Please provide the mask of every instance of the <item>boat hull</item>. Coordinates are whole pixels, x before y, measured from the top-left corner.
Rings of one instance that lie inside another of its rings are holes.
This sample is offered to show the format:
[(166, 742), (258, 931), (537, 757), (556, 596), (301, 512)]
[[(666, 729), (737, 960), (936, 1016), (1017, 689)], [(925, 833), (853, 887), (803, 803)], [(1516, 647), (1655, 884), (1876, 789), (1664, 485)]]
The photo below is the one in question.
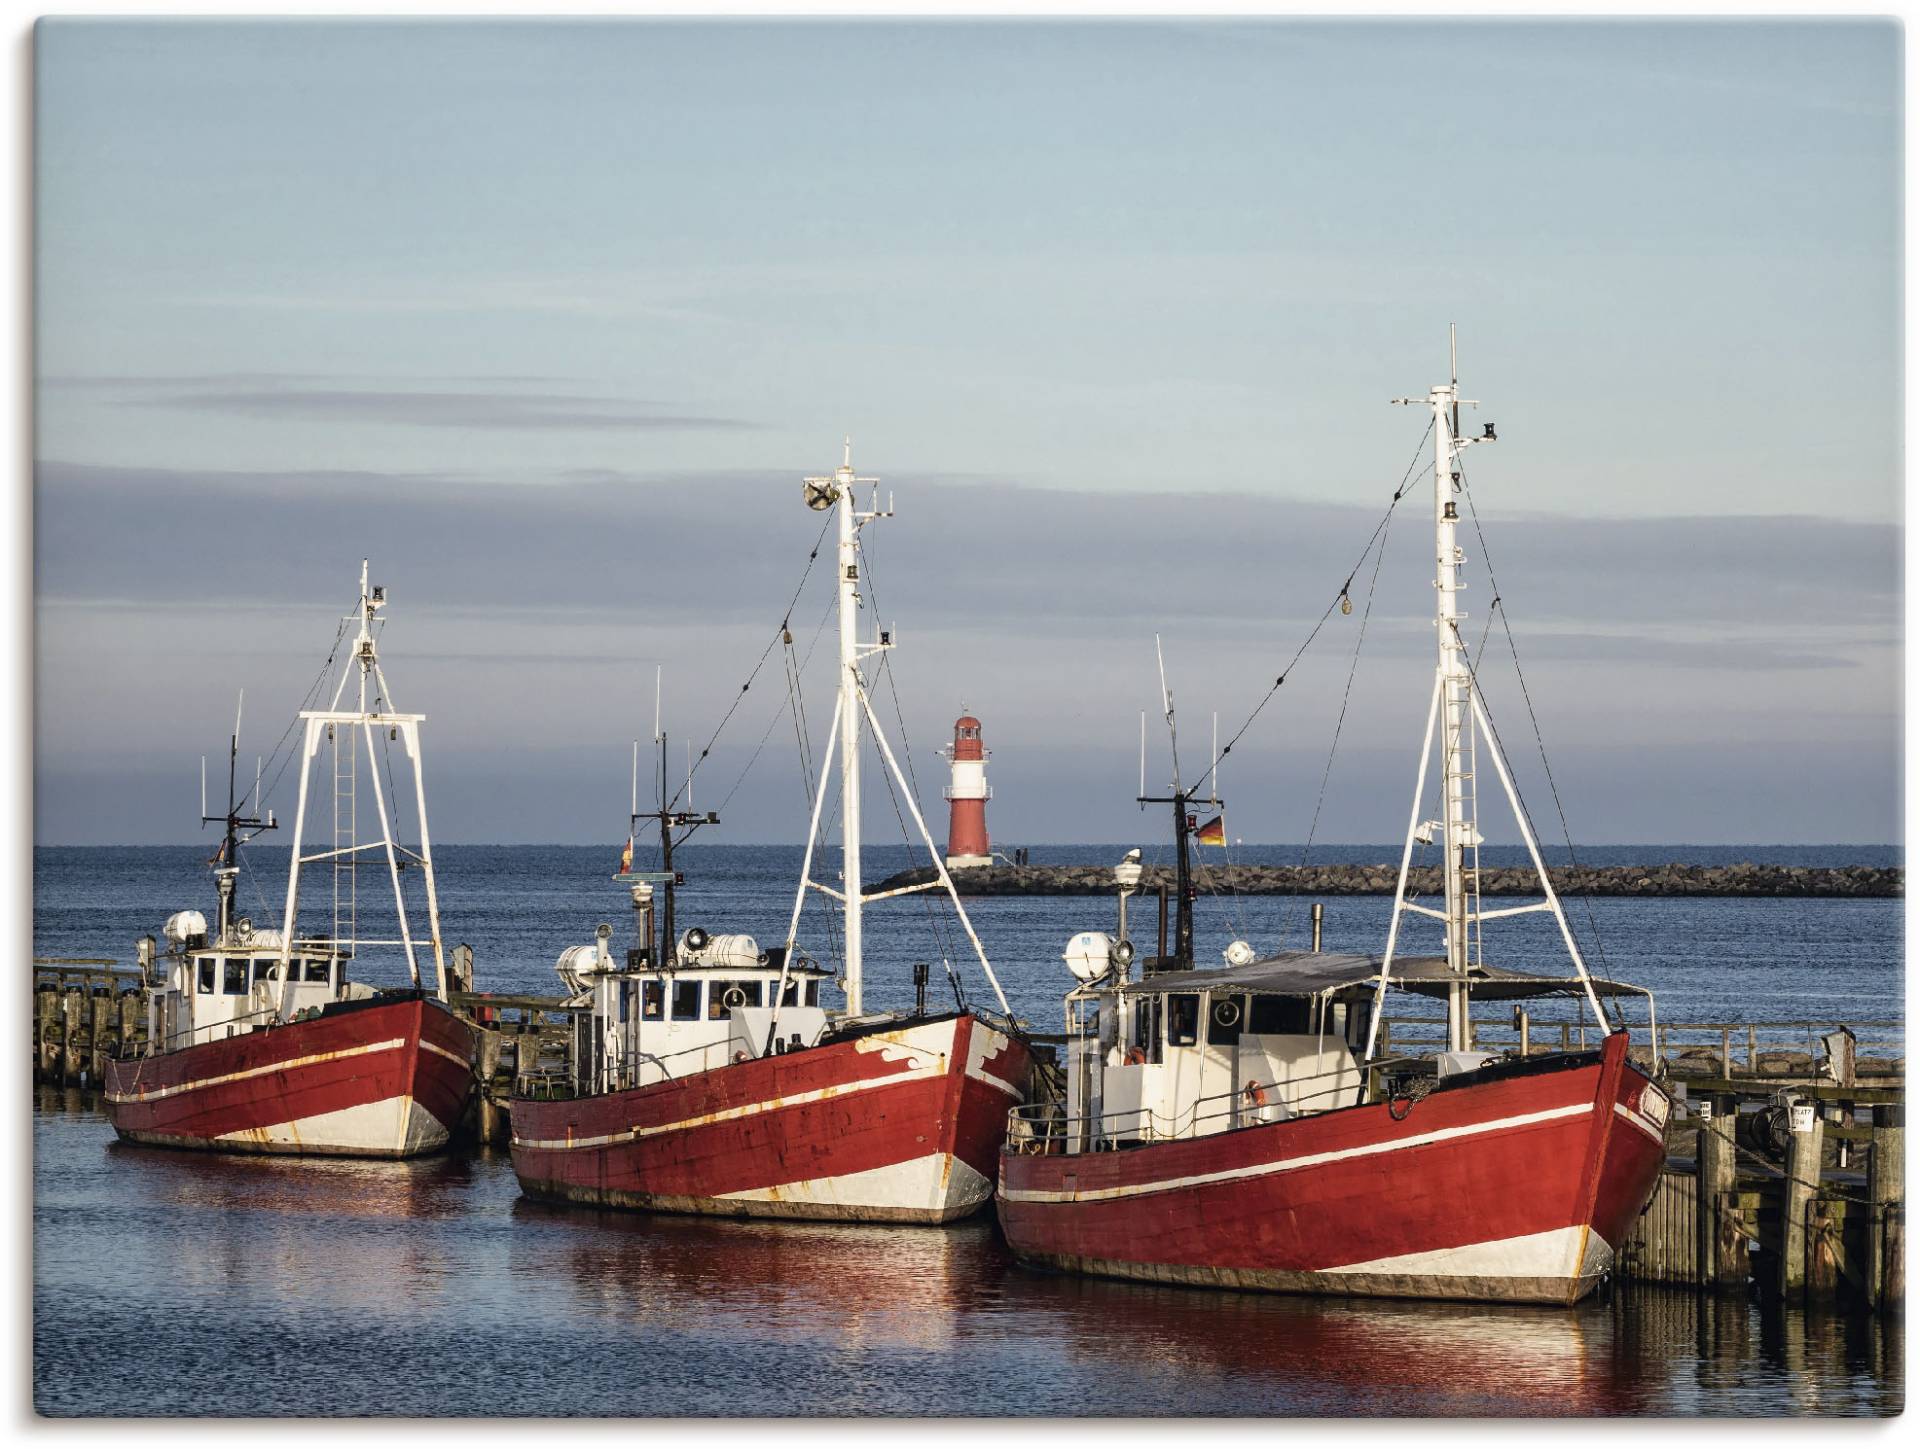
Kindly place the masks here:
[(974, 1016), (929, 1019), (622, 1091), (565, 1100), (514, 1099), (511, 1107), (513, 1163), (524, 1193), (545, 1200), (692, 1214), (876, 1222), (939, 1223), (967, 1216), (989, 1202), (1008, 1111), (1020, 1098), (1029, 1060), (1026, 1046)]
[(435, 1000), (411, 997), (338, 1004), (320, 1015), (152, 1056), (109, 1062), (104, 1085), (108, 1115), (121, 1139), (145, 1144), (220, 1151), (300, 1156), (409, 1157), (443, 1149), (463, 1115), (472, 1086), (473, 1029)]
[(1014, 1255), (1029, 1264), (1105, 1276), (1219, 1287), (1329, 1294), (1568, 1304), (1597, 1285), (1650, 1194), (1664, 1160), (1665, 1098), (1627, 1061), (1625, 1033), (1616, 1033), (1596, 1052), (1545, 1061), (1436, 1089), (1420, 1101), (1361, 1106), (1203, 1137), (1076, 1155), (1003, 1149), (995, 1206)]

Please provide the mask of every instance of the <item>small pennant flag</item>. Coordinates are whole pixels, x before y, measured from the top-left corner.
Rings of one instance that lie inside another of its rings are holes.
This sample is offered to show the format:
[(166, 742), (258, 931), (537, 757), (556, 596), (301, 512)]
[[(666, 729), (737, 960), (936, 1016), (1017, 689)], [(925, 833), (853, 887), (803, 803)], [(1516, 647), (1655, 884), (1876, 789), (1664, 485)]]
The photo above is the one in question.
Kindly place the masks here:
[(631, 834), (621, 854), (619, 869), (620, 874), (628, 873), (632, 866), (634, 843)]
[(209, 859), (208, 864), (215, 867), (223, 865), (226, 852), (227, 842), (223, 839), (215, 855)]
[(1214, 819), (1199, 827), (1194, 836), (1195, 840), (1201, 844), (1225, 847), (1227, 843), (1224, 827), (1224, 816), (1216, 816)]

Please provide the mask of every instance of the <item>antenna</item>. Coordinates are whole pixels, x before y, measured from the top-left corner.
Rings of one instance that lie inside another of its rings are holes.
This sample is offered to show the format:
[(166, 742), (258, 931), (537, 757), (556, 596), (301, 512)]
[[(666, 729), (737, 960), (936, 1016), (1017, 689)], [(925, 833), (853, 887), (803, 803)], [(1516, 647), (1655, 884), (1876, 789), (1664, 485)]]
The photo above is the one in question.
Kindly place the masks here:
[(1217, 798), (1218, 794), (1219, 743), (1218, 738), (1218, 710), (1212, 712), (1212, 754), (1209, 774), (1210, 786), (1210, 793)]
[(262, 803), (261, 796), (261, 784), (263, 769), (262, 758), (256, 755), (256, 779), (253, 797), (254, 806), (257, 810)]
[(1460, 431), (1457, 366), (1457, 332), (1455, 324), (1449, 323), (1450, 376), (1450, 385), (1453, 390), (1452, 415), (1452, 433), (1454, 438), (1458, 439)]
[(206, 805), (206, 757), (202, 755), (200, 761), (200, 813), (204, 823), (207, 816)]
[(686, 793), (688, 810), (692, 810), (694, 804), (693, 791), (693, 766), (691, 756), (691, 740), (689, 736), (684, 742), (686, 753)]
[(1144, 797), (1145, 785), (1146, 761), (1146, 732), (1145, 711), (1141, 710), (1139, 717), (1139, 756), (1140, 778), (1139, 794)]
[(1166, 681), (1163, 653), (1160, 634), (1155, 633), (1156, 654), (1165, 719), (1169, 732), (1170, 747), (1173, 781), (1172, 787), (1177, 794), (1180, 790), (1180, 771), (1178, 759), (1174, 703)]
[(630, 818), (637, 816), (638, 743), (637, 738), (633, 743), (633, 751), (630, 796)]
[(653, 737), (655, 743), (659, 742), (663, 737), (661, 733), (661, 707), (663, 666), (656, 665), (656, 706)]
[(1163, 702), (1163, 711), (1170, 721), (1174, 710), (1170, 694), (1167, 686), (1162, 647), (1160, 634), (1155, 633), (1156, 659)]

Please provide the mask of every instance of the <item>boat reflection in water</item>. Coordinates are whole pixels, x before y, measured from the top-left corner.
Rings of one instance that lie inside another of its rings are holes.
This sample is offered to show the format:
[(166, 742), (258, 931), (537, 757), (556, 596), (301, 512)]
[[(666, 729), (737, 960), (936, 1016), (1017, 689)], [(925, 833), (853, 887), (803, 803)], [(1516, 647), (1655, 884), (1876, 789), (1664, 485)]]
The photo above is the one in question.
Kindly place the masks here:
[(717, 1219), (580, 1209), (522, 1199), (513, 1205), (514, 1226), (523, 1244), (519, 1272), (562, 1275), (576, 1289), (577, 1308), (651, 1334), (738, 1335), (784, 1344), (816, 1340), (847, 1350), (886, 1347), (938, 1353), (950, 1348), (972, 1317), (994, 1311), (1007, 1261), (988, 1221), (981, 1217), (934, 1232), (907, 1226)]
[(895, 1226), (733, 1222), (560, 1209), (522, 1200), (512, 1209), (526, 1275), (567, 1279), (585, 1316), (611, 1319), (662, 1344), (680, 1336), (734, 1336), (791, 1346), (817, 1341), (824, 1352), (955, 1353), (949, 1372), (966, 1379), (1017, 1356), (1018, 1380), (983, 1387), (984, 1399), (926, 1411), (1001, 1414), (1604, 1414), (1658, 1411), (1660, 1367), (1620, 1360), (1604, 1303), (1579, 1311), (1486, 1305), (1310, 1298), (1206, 1291), (1039, 1274), (1018, 1267), (988, 1222), (969, 1222), (935, 1234)]
[[(840, 1416), (1897, 1414), (1904, 1393), (1899, 1325), (1865, 1316), (1786, 1313), (1669, 1290), (1615, 1288), (1572, 1309), (1262, 1295), (1047, 1274), (1018, 1267), (986, 1218), (944, 1228), (709, 1219), (544, 1206), (521, 1198), (505, 1152), (408, 1161), (299, 1161), (191, 1154), (120, 1144), (84, 1093), (41, 1091), (35, 1116), (34, 1382), (40, 1412), (63, 1415), (829, 1415)], [(298, 1346), (300, 1373), (281, 1372), (287, 1344)]]
[(1047, 1300), (1078, 1372), (1097, 1383), (1146, 1360), (1181, 1365), (1191, 1389), (1184, 1413), (1227, 1415), (1272, 1411), (1298, 1415), (1606, 1415), (1649, 1411), (1659, 1398), (1649, 1391), (1648, 1367), (1611, 1353), (1611, 1324), (1602, 1304), (1578, 1311), (1528, 1306), (1270, 1295), (1066, 1278), (1028, 1288), (1032, 1300)]
[[(114, 1142), (103, 1149), (113, 1176), (134, 1184), (142, 1208), (169, 1221), (165, 1276), (169, 1291), (186, 1291), (215, 1302), (288, 1297), (311, 1307), (363, 1312), (404, 1292), (416, 1309), (447, 1297), (452, 1258), (448, 1238), (428, 1228), (434, 1222), (449, 1226), (471, 1214), (472, 1163), (460, 1156), (401, 1159), (305, 1158), (216, 1154), (183, 1155), (165, 1148)], [(180, 1225), (201, 1225), (182, 1242)]]

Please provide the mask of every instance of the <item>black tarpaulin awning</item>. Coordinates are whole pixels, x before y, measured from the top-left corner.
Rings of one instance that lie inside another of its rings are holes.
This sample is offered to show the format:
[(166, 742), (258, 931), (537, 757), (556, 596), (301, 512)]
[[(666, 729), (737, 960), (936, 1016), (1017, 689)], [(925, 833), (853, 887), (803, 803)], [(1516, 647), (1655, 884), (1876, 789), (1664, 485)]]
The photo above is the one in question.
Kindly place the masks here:
[[(1286, 952), (1238, 967), (1201, 971), (1160, 973), (1119, 988), (1122, 994), (1135, 995), (1211, 990), (1308, 997), (1352, 987), (1376, 987), (1383, 957), (1346, 953)], [(1472, 995), (1488, 1001), (1583, 995), (1582, 983), (1577, 976), (1548, 976), (1483, 966), (1470, 972), (1467, 979)], [(1396, 957), (1389, 984), (1394, 988), (1431, 996), (1444, 996), (1453, 978), (1443, 956)], [(1596, 995), (1612, 997), (1645, 994), (1642, 987), (1589, 977)]]

